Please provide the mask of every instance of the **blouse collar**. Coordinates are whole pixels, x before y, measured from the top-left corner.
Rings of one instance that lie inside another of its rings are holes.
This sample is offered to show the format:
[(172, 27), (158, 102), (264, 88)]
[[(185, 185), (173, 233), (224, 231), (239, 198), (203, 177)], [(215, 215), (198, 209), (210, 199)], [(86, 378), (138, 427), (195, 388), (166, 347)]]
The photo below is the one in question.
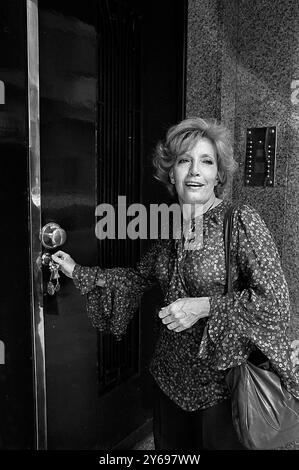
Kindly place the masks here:
[[(203, 219), (200, 224), (208, 224), (210, 228), (212, 225), (216, 226), (223, 223), (223, 214), (226, 210), (226, 208), (230, 205), (230, 201), (223, 200), (223, 201), (213, 208), (203, 214)], [(183, 250), (183, 238), (180, 234), (178, 237), (174, 236), (175, 240), (175, 245), (180, 251)], [(192, 221), (191, 226), (196, 226), (196, 221), (200, 217), (195, 217)], [(196, 245), (193, 245), (193, 249), (197, 249)], [(202, 246), (200, 244), (199, 248)]]
[(203, 214), (203, 221), (209, 221), (214, 222), (217, 224), (223, 221), (223, 210), (225, 210), (229, 204), (229, 201), (223, 200), (221, 200), (223, 201)]

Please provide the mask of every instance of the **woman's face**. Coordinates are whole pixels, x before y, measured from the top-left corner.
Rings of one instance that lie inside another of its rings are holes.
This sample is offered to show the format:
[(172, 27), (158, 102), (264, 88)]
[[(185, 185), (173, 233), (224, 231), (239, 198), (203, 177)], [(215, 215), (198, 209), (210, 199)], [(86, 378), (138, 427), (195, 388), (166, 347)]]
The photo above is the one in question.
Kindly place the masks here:
[(218, 170), (216, 153), (213, 145), (208, 138), (202, 138), (197, 141), (195, 145), (184, 154), (178, 157), (170, 172), (171, 182), (175, 184), (180, 204), (194, 203), (205, 204), (214, 194), (214, 189), (217, 184), (217, 176)]

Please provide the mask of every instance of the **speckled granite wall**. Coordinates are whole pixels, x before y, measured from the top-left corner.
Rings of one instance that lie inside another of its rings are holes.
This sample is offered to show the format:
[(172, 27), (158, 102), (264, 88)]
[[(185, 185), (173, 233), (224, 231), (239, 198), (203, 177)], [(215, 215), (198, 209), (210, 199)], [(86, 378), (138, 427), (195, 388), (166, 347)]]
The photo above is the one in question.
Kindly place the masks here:
[(187, 71), (187, 113), (189, 116), (194, 115), (198, 115), (202, 117), (216, 116), (220, 116), (221, 94), (220, 90), (221, 84), (221, 68), (218, 66), (221, 61), (221, 47), (219, 35), (219, 24), (218, 0), (189, 0), (188, 8), (189, 12), (188, 19)]
[[(284, 266), (291, 291), (291, 297), (294, 308), (293, 312), (294, 322), (294, 336), (298, 337), (299, 329), (299, 163), (298, 159), (299, 153), (299, 95), (295, 95), (295, 100), (288, 101), (291, 108), (288, 130), (289, 130), (289, 147), (286, 172), (287, 178), (285, 220), (284, 241), (283, 252)], [(296, 6), (292, 10), (294, 18), (290, 32), (290, 48), (292, 55), (291, 86), (295, 84), (299, 88), (299, 5), (296, 1)]]
[[(299, 240), (298, 236), (299, 216), (298, 198), (299, 186), (299, 103), (296, 107), (291, 101), (291, 84), (294, 79), (299, 80), (299, 1), (292, 0), (189, 0), (188, 50), (187, 73), (187, 116), (196, 115), (221, 119), (230, 129), (234, 140), (235, 158), (240, 164), (240, 170), (233, 185), (233, 198), (252, 205), (257, 209), (274, 235), (281, 257), (290, 290), (292, 305), (292, 315), (294, 335), (299, 336)], [(245, 151), (245, 137), (247, 127), (255, 127), (276, 125), (278, 129), (277, 148), (276, 187), (271, 188), (243, 187), (243, 174)]]

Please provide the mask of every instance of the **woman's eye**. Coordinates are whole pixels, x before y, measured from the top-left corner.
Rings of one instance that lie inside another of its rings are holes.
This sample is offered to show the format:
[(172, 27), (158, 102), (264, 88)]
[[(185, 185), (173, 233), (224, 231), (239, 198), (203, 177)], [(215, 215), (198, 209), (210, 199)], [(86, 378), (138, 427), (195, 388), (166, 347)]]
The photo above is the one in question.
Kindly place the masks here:
[(190, 161), (189, 160), (185, 158), (180, 158), (178, 161), (178, 163), (182, 163)]
[(213, 161), (211, 160), (203, 160), (203, 162), (209, 164), (213, 164)]

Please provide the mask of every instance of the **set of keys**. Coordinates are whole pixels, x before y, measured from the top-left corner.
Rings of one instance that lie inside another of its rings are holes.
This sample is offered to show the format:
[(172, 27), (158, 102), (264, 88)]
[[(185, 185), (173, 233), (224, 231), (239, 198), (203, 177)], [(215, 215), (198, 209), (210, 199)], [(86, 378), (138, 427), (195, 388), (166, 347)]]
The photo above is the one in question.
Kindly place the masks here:
[(59, 280), (60, 276), (58, 270), (59, 272), (59, 265), (50, 260), (48, 266), (50, 270), (50, 279), (47, 285), (47, 291), (49, 295), (53, 295), (60, 290), (60, 286)]

